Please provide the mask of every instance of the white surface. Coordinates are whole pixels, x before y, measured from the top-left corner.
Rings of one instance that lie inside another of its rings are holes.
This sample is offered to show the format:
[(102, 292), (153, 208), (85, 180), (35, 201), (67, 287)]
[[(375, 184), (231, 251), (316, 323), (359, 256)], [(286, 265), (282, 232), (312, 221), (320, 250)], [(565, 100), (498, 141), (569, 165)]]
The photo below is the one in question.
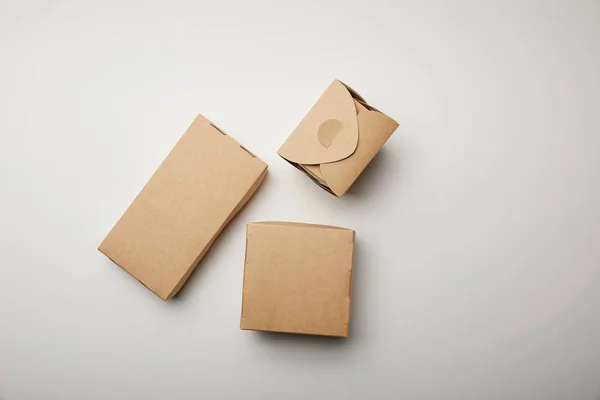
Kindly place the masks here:
[[(453, 399), (600, 400), (600, 5), (597, 1), (519, 2), (282, 2), (60, 2), (3, 0), (0, 4), (0, 174), (2, 193), (0, 200), (0, 400), (48, 399), (349, 399)], [(198, 112), (205, 115), (269, 163), (271, 172), (261, 190), (221, 236), (177, 299), (164, 303), (95, 250), (97, 246)], [(339, 225), (358, 231), (351, 339), (337, 340), (239, 331), (245, 223), (258, 220), (287, 220)], [(327, 194), (276, 155), (277, 149), (334, 77), (346, 81), (373, 104), (398, 120), (402, 125), (351, 192), (341, 200)]]

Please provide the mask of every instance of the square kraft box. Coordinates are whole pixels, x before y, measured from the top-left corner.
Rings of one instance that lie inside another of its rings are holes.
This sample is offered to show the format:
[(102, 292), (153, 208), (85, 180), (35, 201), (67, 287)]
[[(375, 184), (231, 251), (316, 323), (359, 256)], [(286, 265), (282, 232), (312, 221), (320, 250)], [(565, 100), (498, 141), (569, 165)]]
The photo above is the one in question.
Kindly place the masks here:
[(240, 329), (348, 337), (349, 327), (355, 232), (349, 229), (330, 226), (285, 222), (256, 222), (247, 225), (247, 239)]
[(215, 127), (209, 120), (200, 115), (194, 121), (98, 248), (101, 252), (163, 299), (167, 300), (178, 292), (221, 231), (253, 194), (262, 182), (267, 172), (267, 164), (242, 147), (238, 142)]
[(278, 151), (279, 155), (307, 175), (322, 188), (339, 197), (346, 192), (396, 129), (398, 123), (369, 104), (356, 92), (336, 79), (324, 93)]

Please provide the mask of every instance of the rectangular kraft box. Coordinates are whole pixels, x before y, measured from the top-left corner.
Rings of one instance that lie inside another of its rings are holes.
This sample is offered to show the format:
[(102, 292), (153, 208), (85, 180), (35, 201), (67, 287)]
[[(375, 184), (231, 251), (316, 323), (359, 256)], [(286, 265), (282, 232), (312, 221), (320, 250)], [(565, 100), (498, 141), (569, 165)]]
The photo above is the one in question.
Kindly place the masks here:
[(350, 310), (355, 240), (355, 231), (340, 227), (292, 222), (266, 221), (247, 224), (246, 248), (240, 328), (244, 330), (253, 330), (344, 337), (349, 336)]
[(328, 88), (278, 151), (279, 155), (308, 176), (319, 186), (338, 197), (343, 196), (397, 128), (398, 123), (368, 103), (355, 91), (336, 79)]
[(267, 174), (267, 164), (248, 151), (232, 138), (225, 134), (200, 114), (194, 121), (97, 249), (163, 299), (167, 300), (178, 292), (221, 231), (255, 192)]

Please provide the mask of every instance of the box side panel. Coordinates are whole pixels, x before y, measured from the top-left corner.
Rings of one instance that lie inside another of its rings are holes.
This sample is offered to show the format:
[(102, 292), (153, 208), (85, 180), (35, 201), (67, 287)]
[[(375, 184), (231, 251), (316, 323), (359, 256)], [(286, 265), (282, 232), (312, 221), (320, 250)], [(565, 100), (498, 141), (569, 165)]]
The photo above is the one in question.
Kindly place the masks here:
[(168, 297), (169, 299), (176, 294), (191, 275), (199, 263), (208, 251), (220, 233), (235, 216), (244, 206), (254, 194), (258, 188), (259, 188), (267, 174), (267, 170), (266, 168), (243, 199), (239, 203), (219, 229), (214, 235), (212, 239), (204, 249), (202, 253), (200, 253), (196, 259)]

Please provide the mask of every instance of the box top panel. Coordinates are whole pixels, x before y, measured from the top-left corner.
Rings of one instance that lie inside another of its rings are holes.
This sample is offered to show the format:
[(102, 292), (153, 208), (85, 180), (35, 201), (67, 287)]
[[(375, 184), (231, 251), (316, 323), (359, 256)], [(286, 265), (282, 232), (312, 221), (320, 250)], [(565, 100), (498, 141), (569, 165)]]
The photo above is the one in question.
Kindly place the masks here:
[(99, 250), (162, 298), (167, 299), (175, 294), (222, 229), (257, 187), (266, 173), (267, 165), (213, 125), (204, 117), (198, 116), (99, 247)]
[(322, 225), (274, 222), (263, 222), (248, 224), (241, 328), (248, 329), (334, 336), (347, 336), (350, 313), (351, 284), (354, 246), (354, 230)]

